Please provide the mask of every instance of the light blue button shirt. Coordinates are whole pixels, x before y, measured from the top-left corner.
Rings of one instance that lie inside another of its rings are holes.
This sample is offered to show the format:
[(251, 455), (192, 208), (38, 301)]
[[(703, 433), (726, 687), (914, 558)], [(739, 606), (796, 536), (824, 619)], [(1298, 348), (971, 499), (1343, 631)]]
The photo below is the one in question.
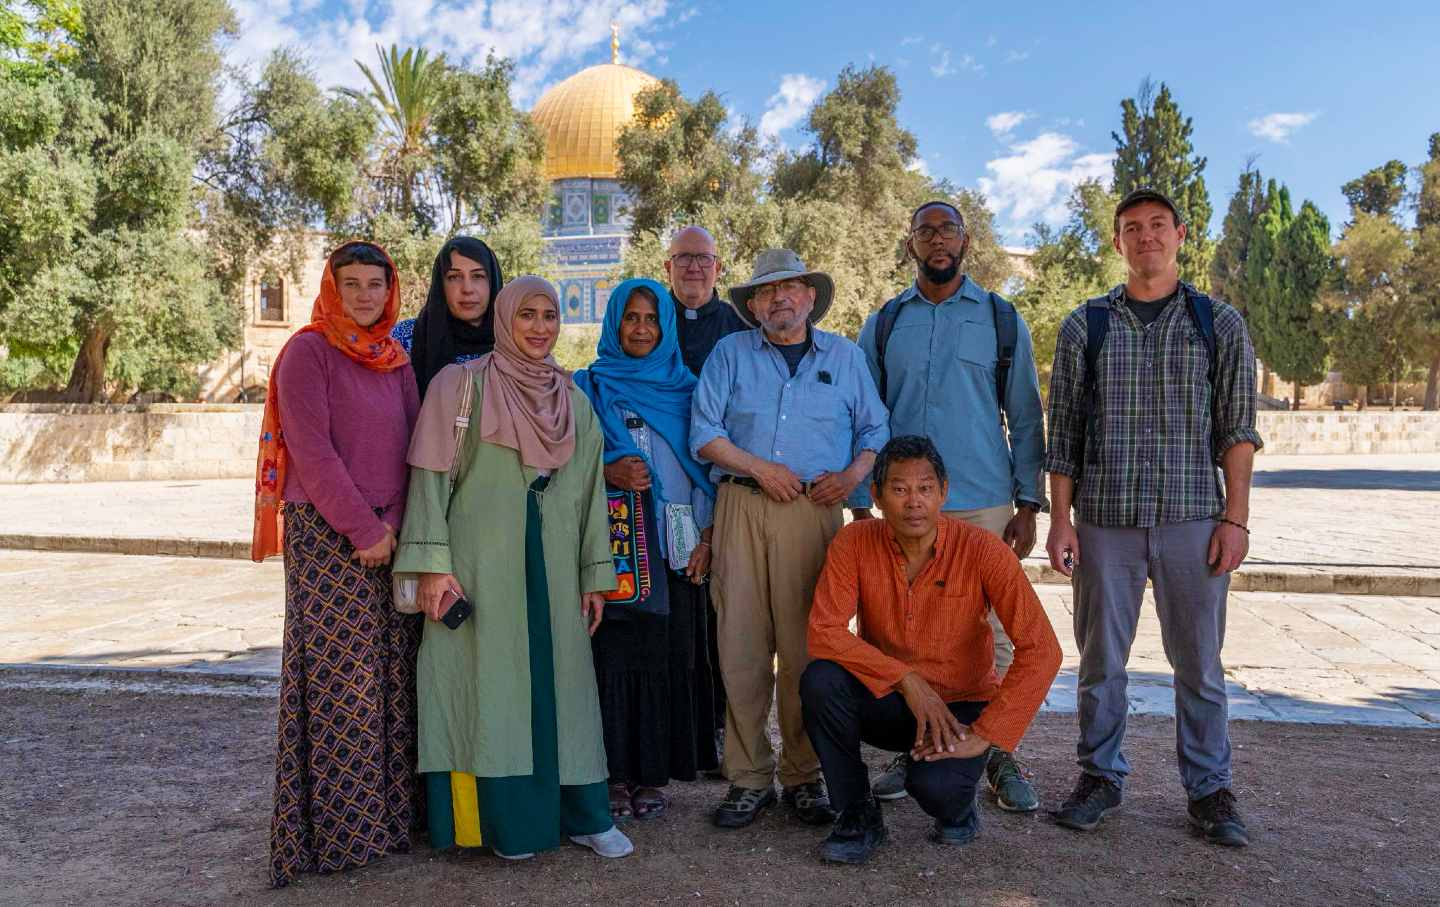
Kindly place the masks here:
[[(803, 357), (793, 378), (782, 355), (758, 328), (723, 337), (705, 363), (692, 402), (691, 452), (700, 460), (699, 450), (711, 441), (722, 437), (754, 456), (785, 465), (803, 481), (812, 481), (824, 473), (845, 470), (861, 450), (878, 451), (889, 438), (888, 418), (861, 350), (851, 340), (811, 327), (812, 348)], [(711, 475), (717, 482), (727, 471), (713, 465)]]
[[(1041, 472), (1044, 459), (1043, 411), (1030, 334), (1023, 318), (1018, 318), (1018, 339), (1004, 394), (1007, 431), (1002, 426), (996, 388), (996, 338), (993, 309), (987, 292), (967, 276), (956, 294), (935, 305), (923, 298), (914, 284), (901, 295), (903, 302), (886, 345), (887, 397), (892, 435), (925, 435), (934, 442), (946, 466), (950, 485), (944, 510), (969, 510), (1024, 500), (1045, 505)], [(869, 317), (858, 340), (878, 384), (879, 374), (875, 337), (876, 316)], [(869, 488), (856, 493), (869, 506)]]

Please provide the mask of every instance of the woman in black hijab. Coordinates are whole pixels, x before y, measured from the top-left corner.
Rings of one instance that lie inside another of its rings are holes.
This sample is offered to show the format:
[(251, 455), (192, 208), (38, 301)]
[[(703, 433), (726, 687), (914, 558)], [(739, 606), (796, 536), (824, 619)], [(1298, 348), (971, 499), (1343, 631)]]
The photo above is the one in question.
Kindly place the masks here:
[(446, 365), (468, 361), (491, 351), (494, 347), (493, 304), (504, 280), (498, 259), (484, 242), (467, 236), (457, 236), (446, 242), (434, 262), (427, 300), (418, 317), (397, 323), (392, 333), (410, 355), (422, 400), (432, 378)]

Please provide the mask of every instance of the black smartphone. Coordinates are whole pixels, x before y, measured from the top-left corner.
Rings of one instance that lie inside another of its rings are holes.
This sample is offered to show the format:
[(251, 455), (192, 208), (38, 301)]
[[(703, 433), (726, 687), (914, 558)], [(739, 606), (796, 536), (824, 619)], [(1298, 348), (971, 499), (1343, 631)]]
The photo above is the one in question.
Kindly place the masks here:
[(447, 592), (442, 599), (442, 605), (450, 601), (449, 608), (442, 613), (441, 622), (453, 631), (463, 624), (465, 620), (469, 618), (473, 612), (473, 607), (467, 599), (458, 596), (451, 592)]

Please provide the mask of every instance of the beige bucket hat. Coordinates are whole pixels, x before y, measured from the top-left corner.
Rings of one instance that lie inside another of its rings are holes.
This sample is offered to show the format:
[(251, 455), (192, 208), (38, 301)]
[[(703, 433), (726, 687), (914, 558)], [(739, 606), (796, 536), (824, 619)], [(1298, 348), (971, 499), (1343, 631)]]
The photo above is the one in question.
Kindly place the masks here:
[(833, 301), (834, 285), (829, 275), (822, 272), (807, 270), (803, 262), (795, 252), (787, 249), (772, 249), (763, 251), (757, 256), (750, 281), (731, 287), (728, 292), (731, 303), (743, 320), (754, 328), (760, 326), (748, 304), (751, 297), (759, 287), (793, 278), (804, 278), (816, 291), (816, 301), (808, 319), (811, 324), (816, 324), (824, 318)]

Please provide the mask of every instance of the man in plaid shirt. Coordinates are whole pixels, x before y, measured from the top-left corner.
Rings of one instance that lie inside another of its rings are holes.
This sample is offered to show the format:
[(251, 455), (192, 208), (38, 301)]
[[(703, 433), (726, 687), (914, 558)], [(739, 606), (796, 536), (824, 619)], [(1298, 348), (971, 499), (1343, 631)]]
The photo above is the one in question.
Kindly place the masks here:
[[(1213, 843), (1243, 847), (1249, 840), (1232, 792), (1226, 685), (1221, 659), (1229, 576), (1248, 553), (1249, 494), (1254, 453), (1263, 443), (1255, 428), (1255, 355), (1241, 314), (1229, 305), (1211, 300), (1178, 279), (1177, 252), (1187, 233), (1174, 202), (1155, 190), (1138, 189), (1122, 199), (1115, 212), (1115, 246), (1129, 265), (1126, 283), (1070, 313), (1059, 331), (1050, 391), (1048, 455), (1053, 512), (1047, 547), (1052, 566), (1073, 578), (1075, 631), (1080, 652), (1078, 783), (1056, 816), (1062, 826), (1088, 831), (1120, 803), (1129, 765), (1122, 750), (1128, 705), (1126, 663), (1136, 629), (1147, 578), (1152, 582), (1166, 655), (1174, 669), (1179, 763), (1192, 823)], [(1107, 327), (1091, 379), (1086, 351), (1091, 307)], [(1213, 313), (1213, 341), (1208, 334), (1207, 313)]]

